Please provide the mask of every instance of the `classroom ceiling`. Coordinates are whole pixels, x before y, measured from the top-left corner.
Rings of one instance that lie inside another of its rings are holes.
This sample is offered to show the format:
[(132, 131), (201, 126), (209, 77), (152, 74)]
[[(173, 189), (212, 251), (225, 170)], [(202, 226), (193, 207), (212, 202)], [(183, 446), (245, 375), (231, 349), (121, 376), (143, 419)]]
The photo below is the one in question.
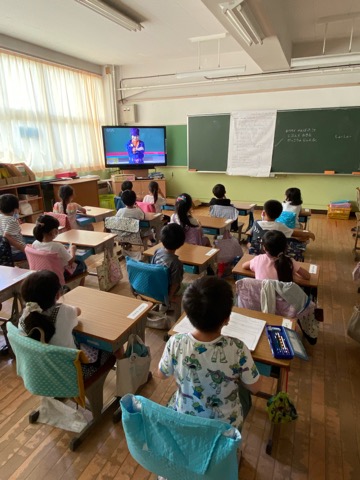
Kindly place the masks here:
[[(229, 25), (219, 6), (225, 0), (103, 0), (108, 4), (117, 8), (144, 26), (141, 31), (130, 32), (73, 0), (0, 0), (0, 33), (100, 65), (159, 65), (170, 58), (181, 65), (182, 60), (192, 58), (196, 66), (198, 55), (198, 44), (191, 42), (189, 38), (206, 36), (228, 32), (228, 36), (220, 41), (220, 56), (241, 53), (245, 62), (256, 66), (260, 72), (287, 70), (293, 57), (322, 56), (325, 25), (317, 23), (319, 18), (330, 17), (327, 29), (325, 54), (339, 54), (348, 53), (351, 28), (353, 24), (352, 52), (360, 52), (360, 14), (360, 0), (244, 0), (261, 27), (265, 37), (262, 45), (247, 46)], [(217, 55), (217, 42), (201, 42), (201, 56)]]

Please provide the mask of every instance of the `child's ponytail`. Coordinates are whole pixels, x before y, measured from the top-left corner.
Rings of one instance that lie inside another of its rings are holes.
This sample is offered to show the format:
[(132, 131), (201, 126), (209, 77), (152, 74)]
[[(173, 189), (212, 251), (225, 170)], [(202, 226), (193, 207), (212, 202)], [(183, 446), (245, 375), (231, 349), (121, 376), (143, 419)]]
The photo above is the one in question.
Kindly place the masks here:
[(183, 194), (179, 195), (176, 201), (175, 206), (175, 212), (177, 215), (179, 219), (180, 224), (183, 228), (196, 226), (197, 225), (192, 225), (189, 219), (188, 213), (192, 207), (192, 199), (190, 195), (185, 193), (181, 193)]
[(153, 196), (154, 200), (154, 204), (156, 204), (158, 199), (158, 194), (159, 186), (157, 182), (155, 181), (151, 181), (149, 184), (149, 190), (150, 192)]
[(274, 265), (278, 275), (278, 280), (284, 282), (292, 282), (293, 280), (293, 264), (291, 258), (287, 256), (284, 252), (281, 252), (276, 259)]

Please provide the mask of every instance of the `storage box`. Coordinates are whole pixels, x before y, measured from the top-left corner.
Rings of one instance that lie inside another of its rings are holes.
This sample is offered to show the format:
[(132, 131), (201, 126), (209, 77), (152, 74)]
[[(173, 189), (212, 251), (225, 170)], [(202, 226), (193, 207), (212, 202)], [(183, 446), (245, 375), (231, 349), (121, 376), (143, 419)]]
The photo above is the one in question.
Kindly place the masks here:
[(130, 181), (135, 181), (135, 179), (136, 179), (134, 174), (115, 174), (111, 176), (111, 180), (114, 182), (119, 183), (127, 180)]
[(111, 209), (115, 209), (114, 196), (113, 194), (107, 194), (105, 195), (99, 195), (99, 199), (100, 207), (103, 208)]
[(328, 208), (327, 217), (330, 219), (344, 220), (348, 220), (350, 215), (351, 209), (351, 207), (342, 207), (329, 205)]
[[(36, 179), (36, 177), (33, 171), (24, 163), (16, 163), (15, 166), (24, 178), (22, 180), (22, 182), (29, 181), (35, 181)], [(26, 177), (28, 178), (25, 179), (25, 176)]]
[(55, 174), (55, 176), (57, 179), (66, 178), (76, 178), (77, 176), (77, 172), (71, 171), (66, 171), (68, 172), (63, 172)]

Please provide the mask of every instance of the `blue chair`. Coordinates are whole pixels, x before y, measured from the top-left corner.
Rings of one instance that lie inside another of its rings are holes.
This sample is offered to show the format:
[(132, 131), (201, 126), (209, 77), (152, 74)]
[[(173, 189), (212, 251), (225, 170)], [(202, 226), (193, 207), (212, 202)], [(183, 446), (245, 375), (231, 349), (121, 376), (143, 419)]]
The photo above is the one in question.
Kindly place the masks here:
[(117, 211), (122, 208), (125, 208), (125, 205), (122, 200), (121, 198), (122, 197), (116, 196), (115, 195), (114, 200), (115, 207)]
[(227, 423), (217, 420), (187, 415), (162, 406), (143, 397), (128, 394), (121, 399), (122, 422), (130, 454), (142, 467), (156, 474), (172, 480), (217, 480), (221, 479), (238, 480), (238, 465), (237, 450), (241, 441), (241, 436), (239, 431)]
[(137, 261), (129, 257), (126, 257), (126, 266), (130, 285), (134, 295), (160, 304), (169, 305), (169, 299), (168, 294), (169, 288), (169, 271), (166, 266), (155, 264), (149, 264)]

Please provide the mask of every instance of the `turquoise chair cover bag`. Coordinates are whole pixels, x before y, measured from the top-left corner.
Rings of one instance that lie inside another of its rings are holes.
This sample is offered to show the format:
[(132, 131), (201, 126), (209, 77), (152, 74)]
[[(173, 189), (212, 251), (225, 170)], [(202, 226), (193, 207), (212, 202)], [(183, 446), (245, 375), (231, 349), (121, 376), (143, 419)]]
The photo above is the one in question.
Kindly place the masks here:
[(183, 414), (155, 403), (141, 396), (136, 396), (128, 394), (123, 397), (120, 402), (122, 410), (122, 421), (130, 453), (137, 462), (146, 469), (170, 480), (238, 480), (238, 472), (237, 449), (241, 441), (241, 436), (238, 430), (225, 423), (220, 421)]

